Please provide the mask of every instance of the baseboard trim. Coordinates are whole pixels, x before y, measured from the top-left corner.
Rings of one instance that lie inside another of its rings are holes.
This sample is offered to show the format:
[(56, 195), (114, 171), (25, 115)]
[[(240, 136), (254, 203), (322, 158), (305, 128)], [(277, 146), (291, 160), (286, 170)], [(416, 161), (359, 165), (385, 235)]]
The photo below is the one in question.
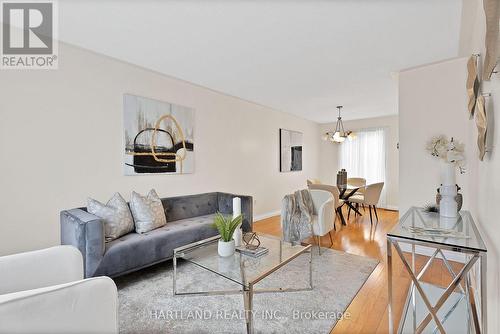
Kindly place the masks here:
[(255, 222), (269, 218), (280, 215), (281, 214), (281, 210), (275, 210), (277, 211), (273, 211), (258, 215), (256, 215), (253, 217), (253, 221)]
[[(255, 222), (269, 218), (280, 215), (281, 214), (281, 210), (276, 210), (274, 211), (273, 211), (254, 216), (253, 221)], [(380, 207), (380, 209), (384, 209), (394, 211), (398, 211), (398, 207), (397, 206), (393, 206), (390, 205), (383, 207)]]
[(384, 207), (380, 207), (387, 210), (395, 211), (399, 211), (399, 210), (398, 206), (391, 205), (387, 205)]

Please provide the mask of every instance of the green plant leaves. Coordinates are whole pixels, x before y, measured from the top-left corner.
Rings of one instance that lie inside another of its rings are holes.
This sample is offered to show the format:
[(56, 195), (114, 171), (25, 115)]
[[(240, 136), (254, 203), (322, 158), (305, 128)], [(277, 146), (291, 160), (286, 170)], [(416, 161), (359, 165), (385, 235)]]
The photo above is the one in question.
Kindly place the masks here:
[(234, 233), (236, 229), (242, 222), (242, 214), (234, 218), (227, 216), (222, 215), (220, 212), (217, 212), (214, 221), (213, 225), (218, 231), (221, 236), (221, 240), (225, 242), (231, 241)]

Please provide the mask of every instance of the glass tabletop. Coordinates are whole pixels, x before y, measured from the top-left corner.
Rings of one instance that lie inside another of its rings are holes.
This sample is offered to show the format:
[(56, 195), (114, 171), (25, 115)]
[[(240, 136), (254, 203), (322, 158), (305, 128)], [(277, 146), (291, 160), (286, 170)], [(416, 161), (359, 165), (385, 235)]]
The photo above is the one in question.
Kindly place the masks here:
[(290, 243), (284, 242), (278, 238), (259, 234), (258, 236), (261, 243), (260, 247), (265, 247), (269, 249), (268, 253), (257, 257), (242, 254), (236, 250), (234, 255), (227, 257), (220, 257), (217, 252), (219, 236), (213, 237), (197, 243), (178, 248), (174, 252), (176, 257), (186, 260), (246, 287), (250, 283), (254, 283), (265, 277), (283, 265), (309, 250), (312, 246), (293, 245)]
[(401, 217), (399, 223), (386, 235), (389, 237), (394, 237), (406, 239), (410, 241), (417, 241), (435, 243), (457, 248), (462, 249), (467, 249), (486, 252), (487, 250), (469, 211), (460, 211), (457, 218), (452, 218), (440, 217), (439, 213), (433, 213), (425, 212), (423, 208), (412, 207)]

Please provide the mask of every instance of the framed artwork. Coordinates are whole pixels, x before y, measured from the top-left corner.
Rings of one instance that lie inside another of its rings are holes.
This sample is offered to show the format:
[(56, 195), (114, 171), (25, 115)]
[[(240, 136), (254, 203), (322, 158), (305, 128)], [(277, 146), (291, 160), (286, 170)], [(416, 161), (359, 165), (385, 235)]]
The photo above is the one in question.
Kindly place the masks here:
[(280, 172), (302, 171), (302, 156), (303, 138), (303, 134), (300, 132), (283, 129), (279, 129), (279, 134), (280, 156)]
[(125, 94), (124, 99), (124, 175), (161, 174), (185, 174), (194, 172), (194, 123), (195, 111), (191, 108), (148, 98)]

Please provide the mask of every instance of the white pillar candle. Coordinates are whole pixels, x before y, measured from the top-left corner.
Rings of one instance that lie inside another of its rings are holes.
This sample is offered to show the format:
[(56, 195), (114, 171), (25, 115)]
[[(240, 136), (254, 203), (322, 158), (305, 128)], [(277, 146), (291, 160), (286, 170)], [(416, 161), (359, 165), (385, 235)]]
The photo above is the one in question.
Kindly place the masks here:
[(234, 197), (233, 200), (233, 219), (241, 214), (241, 198), (237, 197)]
[[(237, 197), (233, 197), (233, 218), (235, 218), (241, 214), (241, 198)], [(236, 229), (234, 233), (233, 238), (235, 242), (235, 247), (240, 247), (242, 244), (242, 234), (241, 225), (236, 228)]]

